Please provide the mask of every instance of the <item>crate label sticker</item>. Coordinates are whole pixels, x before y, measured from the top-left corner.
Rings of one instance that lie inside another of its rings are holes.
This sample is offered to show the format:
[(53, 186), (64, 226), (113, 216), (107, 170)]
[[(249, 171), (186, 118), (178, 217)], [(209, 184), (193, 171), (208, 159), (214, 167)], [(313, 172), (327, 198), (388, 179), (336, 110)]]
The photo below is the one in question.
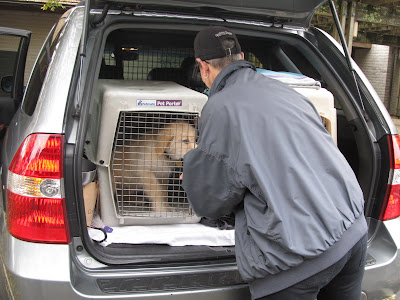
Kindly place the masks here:
[(156, 106), (156, 100), (137, 100), (137, 106)]
[(182, 100), (157, 100), (156, 102), (156, 106), (182, 106)]
[(137, 100), (137, 106), (182, 106), (182, 100)]

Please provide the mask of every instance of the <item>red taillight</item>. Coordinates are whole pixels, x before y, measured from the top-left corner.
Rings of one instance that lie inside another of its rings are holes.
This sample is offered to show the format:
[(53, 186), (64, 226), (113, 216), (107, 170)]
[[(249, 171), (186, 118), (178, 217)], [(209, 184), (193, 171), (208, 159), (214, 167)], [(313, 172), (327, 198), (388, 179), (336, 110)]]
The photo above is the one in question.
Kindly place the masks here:
[(69, 243), (70, 239), (66, 215), (65, 200), (63, 193), (63, 135), (35, 134), (27, 137), (18, 150), (11, 163), (9, 169), (7, 183), (7, 216), (8, 230), (14, 237), (28, 241), (48, 243)]
[(388, 220), (396, 218), (400, 216), (400, 139), (398, 135), (393, 135), (388, 137), (389, 147), (392, 149), (389, 149), (390, 157), (390, 166), (392, 174), (392, 181), (388, 183), (388, 185), (384, 202), (383, 212), (381, 215), (381, 220)]
[(13, 173), (29, 177), (44, 178), (50, 178), (61, 179), (62, 170), (62, 162), (61, 158), (63, 145), (63, 140), (62, 136), (42, 134), (36, 134), (28, 137), (20, 147), (9, 168)]

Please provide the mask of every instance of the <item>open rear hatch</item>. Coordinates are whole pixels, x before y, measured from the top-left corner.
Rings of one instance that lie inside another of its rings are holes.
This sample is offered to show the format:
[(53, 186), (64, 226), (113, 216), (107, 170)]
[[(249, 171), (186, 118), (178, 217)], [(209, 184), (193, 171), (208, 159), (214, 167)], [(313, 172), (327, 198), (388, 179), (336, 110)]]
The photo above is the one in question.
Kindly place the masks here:
[[(85, 92), (90, 98), (90, 105), (82, 103), (82, 110), (88, 109), (87, 124), (83, 127), (84, 142), (76, 149), (77, 165), (88, 166), (82, 169), (83, 201), (79, 205), (81, 212), (80, 221), (89, 226), (89, 234), (84, 230), (83, 238), (89, 252), (100, 261), (112, 265), (215, 261), (234, 261), (234, 230), (229, 230), (232, 219), (230, 215), (221, 220), (203, 220), (207, 225), (199, 225), (199, 219), (192, 212), (180, 184), (179, 176), (182, 170), (182, 157), (169, 152), (163, 143), (178, 145), (174, 138), (184, 136), (186, 146), (197, 139), (197, 122), (207, 98), (205, 88), (194, 66), (192, 43), (199, 28), (212, 24), (221, 24), (221, 16), (278, 23), (282, 26), (262, 26), (264, 33), (245, 35), (248, 31), (238, 29), (246, 58), (268, 76), (277, 76), (279, 80), (286, 80), (279, 72), (292, 72), (288, 80), (314, 102), (326, 127), (358, 176), (365, 191), (371, 182), (372, 170), (360, 173), (361, 160), (370, 160), (372, 154), (360, 117), (343, 91), (335, 78), (334, 70), (329, 71), (311, 44), (286, 26), (308, 27), (313, 13), (324, 1), (307, 1), (300, 3), (293, 1), (252, 1), (253, 6), (237, 1), (211, 1), (207, 2), (189, 1), (108, 1), (101, 17), (92, 18), (98, 25), (91, 34), (103, 35), (99, 48), (98, 58), (85, 57), (86, 32), (81, 51), (82, 60), (91, 58), (95, 75), (92, 92)], [(169, 23), (161, 16), (169, 10), (184, 13), (181, 17), (169, 14)], [(211, 20), (188, 16), (210, 14), (211, 10), (217, 17)], [(190, 31), (182, 21), (183, 15), (195, 25)], [(120, 15), (114, 11), (107, 17), (107, 11), (119, 3)], [(358, 144), (368, 145), (362, 155)], [(301, 80), (310, 86), (297, 86)], [(162, 206), (154, 205), (154, 199), (158, 199)], [(122, 238), (111, 240), (118, 233)], [(296, 82), (299, 74), (304, 75)], [(266, 69), (276, 71), (269, 73)], [(127, 13), (129, 7), (134, 8)]]
[(266, 20), (278, 22), (281, 24), (298, 26), (306, 28), (309, 26), (312, 16), (319, 7), (328, 0), (309, 0), (305, 1), (287, 0), (261, 1), (263, 0), (254, 1), (232, 0), (234, 1), (224, 0), (192, 1), (188, 0), (182, 1), (178, 0), (174, 1), (166, 1), (160, 0), (156, 1), (150, 0), (142, 0), (138, 1), (132, 0), (107, 0), (106, 2), (112, 6), (126, 6), (134, 8), (139, 8), (148, 11), (164, 11), (174, 13), (185, 12), (199, 14), (206, 14), (210, 17), (213, 16), (226, 18), (229, 17), (239, 17), (242, 19), (250, 20), (254, 19), (266, 21)]

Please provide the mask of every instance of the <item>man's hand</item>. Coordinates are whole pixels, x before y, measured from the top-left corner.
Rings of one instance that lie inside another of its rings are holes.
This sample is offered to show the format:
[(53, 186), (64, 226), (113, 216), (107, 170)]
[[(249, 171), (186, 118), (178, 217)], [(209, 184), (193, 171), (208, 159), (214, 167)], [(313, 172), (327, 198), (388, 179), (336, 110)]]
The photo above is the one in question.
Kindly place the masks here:
[(183, 173), (181, 173), (179, 179), (182, 180), (183, 180)]

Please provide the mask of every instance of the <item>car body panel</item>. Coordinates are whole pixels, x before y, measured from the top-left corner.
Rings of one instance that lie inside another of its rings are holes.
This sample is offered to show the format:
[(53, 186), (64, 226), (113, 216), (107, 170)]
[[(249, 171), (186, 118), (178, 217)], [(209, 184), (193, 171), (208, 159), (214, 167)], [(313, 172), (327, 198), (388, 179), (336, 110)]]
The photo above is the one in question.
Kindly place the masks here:
[(366, 266), (362, 287), (363, 291), (368, 295), (368, 299), (381, 299), (396, 294), (400, 288), (399, 274), (400, 264), (400, 233), (399, 229), (400, 223), (400, 218), (397, 219), (381, 222), (376, 232), (374, 232), (377, 238), (372, 243), (368, 245), (368, 254), (375, 259), (375, 263), (371, 265)]
[[(81, 35), (83, 12), (79, 9), (72, 8), (68, 17), (65, 21), (67, 23), (71, 21), (73, 26), (65, 26), (65, 30), (60, 33), (62, 37), (56, 49), (57, 55), (54, 55), (54, 60), (50, 65), (43, 83), (42, 91), (37, 101), (36, 108), (32, 116), (29, 116), (20, 106), (9, 125), (10, 129), (7, 133), (5, 137), (6, 142), (4, 146), (6, 148), (2, 152), (1, 162), (4, 169), (8, 169), (10, 163), (19, 146), (28, 135), (32, 133), (63, 133), (66, 102), (70, 91), (69, 83), (71, 82)], [(25, 96), (22, 101), (22, 108), (26, 100)], [(27, 84), (30, 85), (31, 77)], [(37, 59), (35, 64), (39, 64)], [(2, 179), (6, 182), (5, 178)]]
[[(62, 37), (56, 47), (57, 54), (53, 56), (55, 60), (51, 63), (47, 72), (35, 111), (32, 117), (31, 125), (27, 130), (33, 132), (48, 132), (51, 127), (50, 133), (62, 133), (63, 129), (64, 117), (66, 104), (70, 90), (70, 85), (80, 42), (82, 26), (83, 12), (78, 9), (73, 9), (66, 20), (65, 30), (60, 33)], [(73, 23), (73, 26), (68, 26), (69, 21)]]

